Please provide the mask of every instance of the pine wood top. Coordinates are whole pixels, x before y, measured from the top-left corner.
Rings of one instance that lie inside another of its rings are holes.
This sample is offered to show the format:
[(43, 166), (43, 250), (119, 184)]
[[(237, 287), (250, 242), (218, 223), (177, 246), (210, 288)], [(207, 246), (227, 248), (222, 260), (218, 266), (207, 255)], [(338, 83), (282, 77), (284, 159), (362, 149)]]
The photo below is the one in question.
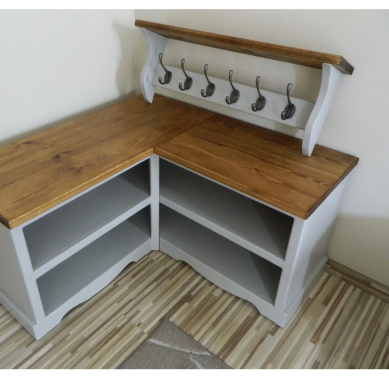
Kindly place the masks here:
[(155, 94), (153, 104), (146, 103), (141, 95), (100, 111), (37, 134), (0, 149), (0, 222), (11, 229), (18, 226), (154, 153), (203, 174), (292, 214), (305, 219), (312, 213), (358, 162), (357, 158), (317, 145), (311, 158), (301, 155), (301, 140), (249, 124)]
[(211, 47), (275, 60), (321, 69), (323, 63), (333, 64), (339, 71), (345, 74), (352, 75), (354, 68), (343, 56), (290, 47), (228, 36), (162, 24), (140, 20), (136, 20), (135, 25), (139, 27), (144, 28), (168, 38)]
[(209, 177), (271, 205), (306, 220), (324, 200), (358, 163), (359, 158), (317, 145), (311, 157), (304, 156), (301, 152), (301, 140), (221, 115), (216, 115), (207, 120), (164, 143), (156, 147), (156, 153), (162, 157)]
[(7, 146), (0, 148), (0, 222), (9, 228), (14, 228), (40, 214), (154, 153), (154, 147), (195, 125), (211, 117), (214, 113), (164, 97), (156, 95), (153, 104), (146, 103), (141, 95), (100, 111), (37, 134)]

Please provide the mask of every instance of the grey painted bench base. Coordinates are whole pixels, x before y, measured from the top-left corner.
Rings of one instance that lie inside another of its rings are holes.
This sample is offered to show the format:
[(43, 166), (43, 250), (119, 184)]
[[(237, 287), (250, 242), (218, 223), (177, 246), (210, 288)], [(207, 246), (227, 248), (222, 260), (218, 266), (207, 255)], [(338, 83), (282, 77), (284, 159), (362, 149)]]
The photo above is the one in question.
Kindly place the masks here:
[(227, 291), (254, 304), (262, 314), (281, 326), (285, 326), (298, 307), (306, 293), (319, 277), (326, 262), (326, 251), (346, 180), (342, 182), (308, 219), (304, 220), (266, 204), (168, 161), (153, 155), (122, 172), (12, 230), (0, 226), (0, 302), (36, 339), (40, 339), (59, 324), (68, 311), (93, 296), (106, 286), (130, 263), (135, 262), (152, 250), (161, 250), (175, 259), (185, 261), (210, 281)]

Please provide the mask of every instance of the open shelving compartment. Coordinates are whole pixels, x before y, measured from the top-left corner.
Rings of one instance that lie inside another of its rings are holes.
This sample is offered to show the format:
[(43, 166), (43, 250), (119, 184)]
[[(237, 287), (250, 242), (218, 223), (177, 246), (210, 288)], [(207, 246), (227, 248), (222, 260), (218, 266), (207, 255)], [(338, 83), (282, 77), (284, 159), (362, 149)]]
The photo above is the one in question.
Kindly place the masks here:
[(149, 160), (146, 160), (116, 176), (84, 194), (42, 217), (23, 228), (25, 238), (33, 268), (37, 277), (42, 275), (107, 232), (150, 204), (150, 183)]
[(274, 306), (280, 280), (282, 269), (257, 255), (167, 207), (161, 204), (160, 219), (161, 251), (165, 252), (178, 259), (184, 260), (198, 271), (205, 277), (229, 292), (247, 299), (247, 292)]
[[(117, 268), (121, 269), (126, 266), (131, 258), (131, 254), (136, 252), (143, 255), (143, 251), (139, 252), (137, 250), (142, 247), (146, 249), (150, 248), (151, 235), (150, 218), (150, 206), (143, 209), (114, 228), (37, 279), (37, 283), (45, 314), (48, 316), (62, 306), (66, 305), (67, 301), (74, 299), (77, 294), (91, 296), (87, 292), (94, 280), (98, 279), (106, 272), (113, 268)], [(70, 304), (69, 309), (74, 305)]]
[(161, 170), (160, 193), (160, 202), (170, 208), (267, 260), (282, 268), (285, 258), (294, 220), (294, 218), (267, 206), (193, 172), (161, 158), (160, 163)]

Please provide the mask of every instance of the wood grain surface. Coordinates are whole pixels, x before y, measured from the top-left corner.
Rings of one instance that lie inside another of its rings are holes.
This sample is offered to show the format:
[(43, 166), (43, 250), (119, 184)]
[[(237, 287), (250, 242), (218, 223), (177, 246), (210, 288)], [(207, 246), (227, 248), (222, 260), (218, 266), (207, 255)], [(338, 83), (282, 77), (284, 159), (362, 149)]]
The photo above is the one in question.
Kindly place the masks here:
[(304, 368), (308, 369), (349, 368), (389, 368), (389, 304), (338, 278), (325, 273), (301, 305), (286, 327), (281, 328), (260, 314), (253, 305), (226, 292), (212, 284), (186, 264), (175, 260), (160, 252), (153, 252), (131, 265), (108, 286), (94, 297), (68, 314), (58, 326), (41, 340), (35, 341), (27, 331), (0, 305), (0, 369), (15, 368), (116, 368), (148, 337), (164, 318), (169, 319), (197, 341), (233, 368), (258, 369), (273, 368)]
[(352, 75), (354, 68), (346, 59), (339, 55), (330, 54), (296, 48), (261, 42), (212, 33), (195, 30), (140, 20), (136, 20), (135, 25), (139, 27), (144, 28), (168, 38), (187, 42), (221, 49), (285, 62), (321, 69), (323, 63), (333, 64), (339, 71), (345, 74)]
[(311, 157), (303, 156), (301, 152), (301, 140), (273, 131), (220, 115), (216, 115), (168, 141), (156, 147), (156, 153), (162, 157), (202, 174), (303, 219), (307, 219), (324, 200), (358, 163), (359, 158), (317, 145)]
[(201, 173), (256, 198), (297, 216), (306, 219), (353, 168), (359, 160), (355, 157), (317, 145), (311, 158), (301, 154), (301, 140), (224, 116), (156, 94), (153, 104), (146, 103), (141, 95), (95, 113), (64, 124), (4, 147), (0, 148), (0, 223), (12, 229), (18, 226), (154, 153)]
[(146, 103), (141, 95), (100, 111), (64, 124), (4, 147), (0, 148), (0, 222), (9, 228), (13, 228), (40, 214), (154, 153), (154, 147), (214, 115), (212, 112), (164, 97), (156, 95), (153, 104)]

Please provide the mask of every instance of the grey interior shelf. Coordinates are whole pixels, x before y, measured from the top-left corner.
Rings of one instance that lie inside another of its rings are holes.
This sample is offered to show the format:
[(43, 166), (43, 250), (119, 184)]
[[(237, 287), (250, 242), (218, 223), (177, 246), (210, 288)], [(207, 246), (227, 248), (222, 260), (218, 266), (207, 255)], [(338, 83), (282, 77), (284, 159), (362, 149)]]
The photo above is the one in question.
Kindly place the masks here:
[(165, 240), (205, 264), (210, 268), (220, 273), (271, 304), (274, 305), (282, 269), (264, 259), (219, 235), (182, 215), (162, 205), (161, 204), (160, 220), (160, 230), (161, 240)]
[(293, 223), (293, 218), (242, 195), (181, 167), (161, 159), (160, 202), (167, 206), (257, 254), (281, 267), (285, 257)]
[(123, 220), (131, 214), (130, 210), (150, 197), (149, 174), (149, 161), (145, 161), (119, 175), (32, 223), (24, 228), (24, 234), (34, 270), (40, 267), (94, 232), (103, 227), (121, 215), (128, 213)]
[(150, 209), (148, 206), (110, 231), (39, 278), (37, 281), (45, 313), (48, 315), (63, 304), (104, 272), (127, 256), (137, 248), (149, 240), (151, 236), (150, 223)]

